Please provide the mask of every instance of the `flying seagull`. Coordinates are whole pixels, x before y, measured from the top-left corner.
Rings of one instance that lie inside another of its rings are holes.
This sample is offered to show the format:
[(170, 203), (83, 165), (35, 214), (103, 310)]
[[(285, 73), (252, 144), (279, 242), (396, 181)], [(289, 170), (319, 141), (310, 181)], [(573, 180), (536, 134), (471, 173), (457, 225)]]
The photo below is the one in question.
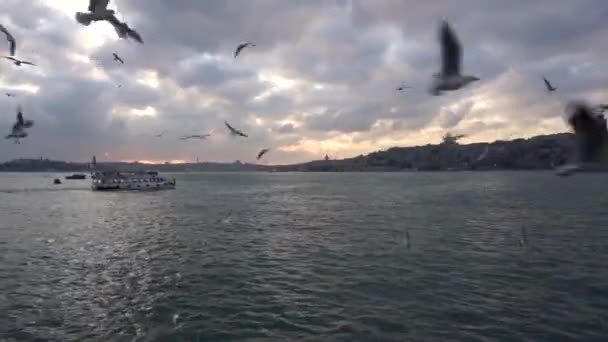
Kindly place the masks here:
[(7, 97), (15, 97), (16, 95), (12, 93), (7, 92), (5, 93)]
[(115, 15), (115, 11), (107, 9), (110, 0), (89, 0), (88, 12), (76, 12), (75, 17), (76, 21), (85, 26), (89, 25), (95, 21), (108, 21), (114, 28), (118, 36), (123, 39), (128, 38), (133, 38), (138, 42), (143, 44), (143, 40), (139, 34), (125, 23), (118, 20)]
[(16, 48), (16, 41), (14, 37), (12, 35), (4, 26), (0, 24), (0, 31), (4, 33), (6, 36), (6, 38), (9, 43), (10, 51), (10, 55), (13, 56), (14, 56)]
[(160, 138), (165, 134), (169, 131), (168, 130), (164, 130), (160, 133), (155, 135), (155, 137)]
[(484, 160), (487, 156), (489, 152), (489, 146), (486, 146), (483, 152), (478, 156), (477, 160), (478, 162)]
[(23, 64), (35, 66), (35, 64), (31, 62), (23, 60), (20, 60), (12, 56), (1, 56), (4, 58), (13, 61), (13, 63), (17, 66), (21, 66), (21, 64)]
[(23, 113), (20, 105), (17, 110), (17, 119), (14, 125), (13, 125), (11, 133), (4, 138), (9, 139), (15, 139), (15, 143), (20, 143), (19, 139), (27, 137), (29, 135), (25, 131), (26, 128), (31, 128), (34, 124), (34, 120), (24, 120)]
[(556, 88), (544, 77), (543, 78), (544, 82), (547, 89), (547, 91), (552, 92), (558, 89)]
[(179, 138), (179, 140), (199, 139), (203, 140), (212, 135), (210, 134), (204, 134), (200, 135), (190, 135)]
[(441, 52), (441, 72), (434, 74), (430, 93), (436, 96), (441, 94), (442, 91), (451, 91), (460, 89), (475, 81), (480, 79), (474, 76), (461, 75), (462, 47), (456, 35), (447, 22), (443, 21), (440, 28), (439, 37)]
[(121, 63), (122, 64), (124, 64), (124, 62), (116, 53), (112, 53), (113, 57), (114, 57), (114, 61), (117, 61)]
[(568, 116), (568, 123), (572, 128), (574, 132), (578, 151), (578, 163), (564, 165), (557, 170), (557, 174), (561, 176), (568, 176), (575, 172), (587, 169), (595, 169), (599, 166), (604, 166), (607, 160), (608, 144), (608, 130), (606, 120), (602, 114), (596, 114), (587, 104), (580, 102), (570, 102), (566, 109)]
[(228, 123), (225, 120), (225, 123), (226, 127), (230, 130), (230, 134), (234, 136), (248, 137), (248, 135), (247, 135), (241, 131), (234, 128)]
[(397, 91), (402, 91), (406, 89), (410, 89), (411, 88), (410, 86), (402, 85), (396, 88)]
[(263, 149), (259, 152), (257, 156), (257, 160), (261, 159), (264, 155), (270, 151), (270, 149), (266, 148), (264, 149)]
[(237, 58), (238, 56), (244, 48), (251, 47), (255, 47), (256, 45), (252, 43), (248, 42), (244, 42), (240, 44), (239, 44), (236, 49), (234, 53), (234, 58)]

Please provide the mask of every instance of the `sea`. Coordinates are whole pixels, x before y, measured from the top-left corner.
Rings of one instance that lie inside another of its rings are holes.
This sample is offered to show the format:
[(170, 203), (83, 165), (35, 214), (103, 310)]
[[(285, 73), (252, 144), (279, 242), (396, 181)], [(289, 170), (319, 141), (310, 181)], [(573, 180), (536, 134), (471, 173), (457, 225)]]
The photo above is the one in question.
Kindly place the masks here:
[[(326, 173), (179, 173), (167, 175), (177, 181), (177, 189), (157, 192), (92, 192), (89, 180), (62, 180), (66, 174), (38, 173), (0, 173), (0, 341), (548, 341), (608, 339), (608, 179), (606, 174), (579, 174), (564, 179), (548, 172)], [(61, 185), (53, 185), (53, 178), (62, 178)]]

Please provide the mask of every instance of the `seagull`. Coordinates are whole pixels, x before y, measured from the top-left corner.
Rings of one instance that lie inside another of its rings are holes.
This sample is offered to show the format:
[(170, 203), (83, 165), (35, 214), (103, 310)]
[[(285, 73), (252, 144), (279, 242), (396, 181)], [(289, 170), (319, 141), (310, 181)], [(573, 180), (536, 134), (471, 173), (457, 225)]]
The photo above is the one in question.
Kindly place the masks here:
[(7, 92), (5, 93), (7, 97), (15, 97), (16, 95), (12, 93)]
[(25, 120), (23, 116), (22, 108), (19, 106), (17, 110), (17, 120), (13, 126), (11, 133), (4, 138), (9, 139), (15, 139), (15, 143), (20, 143), (18, 139), (27, 137), (29, 135), (25, 131), (26, 128), (31, 128), (34, 124), (34, 120)]
[(247, 135), (241, 131), (234, 128), (228, 123), (225, 120), (225, 124), (230, 131), (230, 134), (234, 136), (248, 137), (248, 135)]
[(528, 244), (527, 233), (526, 229), (523, 225), (521, 228), (521, 234), (520, 238), (519, 243), (521, 247), (525, 247)]
[(114, 61), (117, 61), (121, 63), (122, 64), (124, 64), (124, 62), (116, 53), (112, 53), (113, 57), (114, 57)]
[(608, 143), (608, 130), (606, 120), (602, 114), (597, 114), (586, 104), (582, 102), (570, 102), (566, 108), (568, 115), (568, 123), (572, 128), (574, 132), (578, 149), (578, 163), (564, 165), (557, 170), (557, 175), (562, 176), (568, 176), (578, 171), (595, 168), (601, 165), (607, 161)]
[(16, 66), (21, 66), (21, 64), (23, 64), (35, 66), (35, 64), (31, 62), (23, 60), (20, 60), (12, 56), (1, 56), (4, 58), (13, 61)]
[(155, 136), (155, 137), (160, 138), (166, 133), (169, 131), (167, 130), (163, 130), (162, 132), (156, 135)]
[(441, 49), (441, 72), (434, 74), (430, 93), (436, 96), (441, 95), (441, 91), (451, 91), (460, 89), (475, 81), (480, 79), (474, 76), (461, 75), (461, 70), (462, 49), (459, 41), (456, 35), (447, 22), (443, 21), (441, 25), (439, 38)]
[(557, 90), (544, 76), (543, 79), (548, 92), (552, 92), (556, 90)]
[(107, 7), (110, 0), (89, 0), (88, 13), (82, 12), (76, 12), (75, 17), (76, 21), (85, 26), (89, 25), (95, 21), (108, 21), (114, 28), (120, 38), (133, 38), (138, 42), (143, 44), (143, 40), (139, 34), (134, 30), (130, 28), (127, 24), (120, 21), (116, 18), (114, 10), (108, 10)]
[(406, 89), (410, 89), (412, 87), (408, 86), (402, 85), (396, 88), (397, 91), (402, 91)]
[(477, 159), (478, 162), (484, 160), (487, 156), (489, 152), (489, 146), (486, 146), (484, 150), (479, 156)]
[(251, 47), (255, 47), (256, 45), (252, 43), (248, 42), (244, 42), (244, 43), (239, 44), (236, 49), (234, 53), (234, 58), (237, 58), (240, 53), (244, 48)]
[(270, 149), (266, 148), (264, 149), (263, 149), (259, 152), (257, 156), (257, 160), (261, 159), (264, 155), (270, 151)]
[(190, 135), (179, 138), (179, 140), (197, 139), (199, 139), (203, 140), (212, 135), (210, 134), (203, 134), (201, 135)]
[(230, 223), (230, 222), (232, 215), (232, 210), (228, 210), (230, 211), (222, 218), (220, 219), (215, 223), (224, 223), (222, 224)]
[(9, 42), (10, 50), (10, 55), (13, 56), (14, 56), (16, 48), (16, 41), (14, 37), (12, 35), (4, 26), (0, 24), (0, 31), (4, 33), (6, 36), (7, 41)]

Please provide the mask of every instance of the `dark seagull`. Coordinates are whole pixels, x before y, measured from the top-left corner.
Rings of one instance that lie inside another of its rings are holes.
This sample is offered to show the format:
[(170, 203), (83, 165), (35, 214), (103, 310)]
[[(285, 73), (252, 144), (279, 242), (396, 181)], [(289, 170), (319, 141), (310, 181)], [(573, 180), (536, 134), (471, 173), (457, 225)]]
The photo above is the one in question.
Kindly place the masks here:
[(24, 120), (23, 113), (20, 105), (17, 110), (17, 119), (15, 123), (12, 128), (11, 133), (4, 138), (9, 139), (15, 139), (15, 143), (20, 143), (19, 139), (27, 137), (28, 135), (25, 129), (30, 128), (34, 125), (34, 120)]
[(162, 138), (164, 134), (165, 134), (169, 131), (168, 130), (164, 130), (160, 133), (155, 135), (155, 137), (160, 138)]
[(241, 131), (236, 129), (230, 125), (230, 124), (225, 121), (225, 123), (226, 127), (230, 130), (230, 134), (234, 136), (248, 137), (248, 135), (247, 135)]
[(602, 114), (595, 113), (592, 108), (582, 102), (572, 102), (567, 105), (566, 110), (568, 117), (568, 123), (574, 132), (578, 151), (578, 161), (572, 164), (568, 164), (558, 168), (557, 174), (561, 176), (568, 176), (578, 171), (589, 170), (596, 170), (601, 169), (606, 166), (608, 147), (608, 130), (606, 120)]
[(89, 0), (88, 12), (76, 12), (75, 17), (76, 21), (85, 26), (87, 26), (96, 21), (107, 21), (113, 26), (118, 36), (122, 39), (131, 38), (143, 44), (143, 40), (139, 34), (125, 23), (118, 20), (115, 15), (115, 11), (107, 9), (110, 0)]
[(543, 78), (547, 91), (549, 92), (553, 92), (557, 90), (544, 76)]
[(441, 95), (442, 91), (452, 91), (460, 89), (471, 83), (480, 80), (476, 76), (461, 75), (462, 48), (457, 36), (446, 21), (442, 21), (439, 32), (439, 39), (441, 50), (441, 72), (434, 74), (430, 92), (433, 96)]
[(247, 48), (248, 47), (255, 47), (256, 45), (250, 42), (244, 42), (240, 44), (239, 44), (236, 49), (234, 53), (234, 58), (237, 58), (243, 49)]
[(18, 59), (12, 56), (1, 56), (4, 58), (8, 60), (10, 60), (17, 66), (21, 66), (22, 64), (35, 66), (35, 64), (31, 62), (23, 60)]
[(112, 54), (114, 58), (113, 60), (116, 61), (121, 62), (119, 63), (124, 64), (124, 62), (116, 53), (112, 53)]
[(16, 49), (16, 41), (15, 39), (9, 31), (4, 26), (0, 24), (0, 31), (4, 33), (8, 42), (9, 42), (10, 55), (13, 56), (14, 56)]
[(261, 159), (262, 157), (270, 151), (270, 149), (266, 148), (264, 149), (263, 149), (259, 152), (257, 156), (257, 160)]
[(203, 140), (211, 136), (211, 134), (204, 134), (200, 135), (190, 135), (179, 138), (179, 140), (185, 140), (194, 139), (198, 139)]

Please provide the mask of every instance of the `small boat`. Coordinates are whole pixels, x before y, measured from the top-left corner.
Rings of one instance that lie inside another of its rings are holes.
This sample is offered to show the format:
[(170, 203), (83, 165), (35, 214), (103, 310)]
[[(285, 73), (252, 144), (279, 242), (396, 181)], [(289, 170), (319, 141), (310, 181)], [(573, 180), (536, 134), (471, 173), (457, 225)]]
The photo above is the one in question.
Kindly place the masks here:
[(168, 179), (159, 175), (158, 171), (134, 172), (104, 171), (98, 171), (93, 173), (92, 190), (97, 191), (147, 191), (160, 190), (175, 189), (176, 185), (175, 179)]
[(57, 178), (55, 180), (54, 178), (54, 183), (55, 185), (62, 184), (61, 180)]
[(67, 180), (82, 180), (86, 179), (86, 175), (84, 174), (73, 174), (69, 176), (66, 176), (65, 179)]

